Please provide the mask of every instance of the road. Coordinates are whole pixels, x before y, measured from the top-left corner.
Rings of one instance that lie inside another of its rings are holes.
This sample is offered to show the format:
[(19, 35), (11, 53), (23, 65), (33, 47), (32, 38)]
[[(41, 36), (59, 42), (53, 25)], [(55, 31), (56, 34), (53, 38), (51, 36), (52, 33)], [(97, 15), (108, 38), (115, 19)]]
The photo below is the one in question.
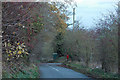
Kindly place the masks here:
[(90, 78), (81, 73), (79, 73), (67, 68), (56, 66), (62, 64), (60, 63), (42, 63), (39, 68), (40, 70), (40, 78), (88, 78), (86, 79), (88, 80), (88, 79), (91, 80), (91, 78), (89, 79)]

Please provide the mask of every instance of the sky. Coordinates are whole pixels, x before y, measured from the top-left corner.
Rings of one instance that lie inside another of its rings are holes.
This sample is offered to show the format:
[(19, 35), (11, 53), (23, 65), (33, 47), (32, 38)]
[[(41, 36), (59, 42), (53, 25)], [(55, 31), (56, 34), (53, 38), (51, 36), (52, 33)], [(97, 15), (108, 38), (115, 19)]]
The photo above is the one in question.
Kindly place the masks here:
[[(77, 7), (75, 7), (75, 20), (78, 20), (82, 22), (81, 26), (82, 25), (84, 25), (85, 28), (90, 29), (88, 28), (93, 28), (94, 26), (94, 24), (95, 20), (99, 20), (97, 19), (102, 18), (102, 14), (108, 15), (106, 14), (110, 13), (108, 11), (116, 12), (115, 11), (115, 5), (116, 5), (118, 1), (120, 1), (120, 0), (119, 0), (75, 0), (73, 1), (77, 3)], [(69, 19), (68, 23), (72, 23), (73, 19), (72, 21), (72, 16), (68, 16), (70, 17), (70, 21)], [(71, 6), (68, 10), (72, 12), (73, 10)], [(69, 27), (72, 28), (72, 26)]]

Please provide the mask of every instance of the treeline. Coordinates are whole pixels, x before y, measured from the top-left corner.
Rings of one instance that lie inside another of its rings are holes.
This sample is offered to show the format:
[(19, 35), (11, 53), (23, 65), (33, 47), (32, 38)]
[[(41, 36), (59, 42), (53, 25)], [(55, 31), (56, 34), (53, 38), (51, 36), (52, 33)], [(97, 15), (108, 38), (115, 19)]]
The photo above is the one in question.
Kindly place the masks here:
[(49, 7), (47, 3), (46, 6), (47, 8), (44, 10), (44, 14), (43, 15), (45, 16), (43, 20), (44, 26), (45, 29), (42, 30), (36, 38), (38, 39), (38, 41), (35, 47), (33, 48), (32, 53), (35, 57), (36, 56), (34, 59), (48, 59), (48, 60), (52, 58), (52, 53), (58, 53), (59, 57), (64, 56), (66, 57), (67, 54), (69, 54), (71, 61), (74, 61), (85, 66), (93, 68), (100, 68), (104, 70), (106, 72), (118, 72), (118, 24), (119, 20), (118, 19), (118, 8), (117, 10), (114, 14), (114, 12), (109, 13), (108, 15), (104, 15), (103, 18), (99, 19), (94, 26), (97, 28), (86, 30), (88, 29), (80, 28), (82, 27), (78, 21), (75, 22), (75, 26), (74, 31), (67, 29), (67, 28), (69, 25), (65, 22), (70, 19), (67, 17), (70, 13), (66, 10), (64, 10), (68, 8), (67, 5), (60, 3), (51, 3)]
[(118, 72), (118, 29), (119, 25), (118, 14), (118, 9), (115, 14), (112, 12), (107, 15), (104, 15), (102, 19), (99, 19), (99, 20), (96, 24), (94, 29), (89, 29), (89, 30), (76, 26), (74, 31), (70, 30), (66, 30), (64, 37), (62, 40), (62, 45), (61, 52), (66, 56), (68, 54), (69, 54), (71, 61), (75, 61), (82, 65), (93, 68), (100, 68), (104, 70), (106, 72)]

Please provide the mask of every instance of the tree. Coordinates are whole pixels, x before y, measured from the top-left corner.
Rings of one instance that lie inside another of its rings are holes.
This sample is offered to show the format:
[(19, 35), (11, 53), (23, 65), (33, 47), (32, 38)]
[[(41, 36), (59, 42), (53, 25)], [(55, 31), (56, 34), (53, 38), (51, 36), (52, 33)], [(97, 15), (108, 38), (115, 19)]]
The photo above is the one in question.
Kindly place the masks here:
[(118, 34), (117, 36), (118, 31), (117, 20), (116, 14), (110, 13), (112, 14), (107, 15), (109, 16), (104, 16), (104, 20), (101, 19), (99, 24), (98, 24), (100, 28), (98, 30), (97, 28), (97, 33), (99, 33), (98, 38), (98, 39), (100, 43), (99, 47), (100, 46), (101, 57), (102, 67), (103, 71), (104, 70), (107, 72), (111, 72), (116, 71), (114, 70), (117, 66), (113, 66), (118, 64), (117, 59), (118, 61), (117, 55), (118, 57), (117, 53), (118, 49), (118, 44), (117, 46), (118, 42), (117, 40), (118, 38)]
[[(119, 20), (118, 25), (118, 58), (120, 58), (120, 45), (119, 47), (120, 43), (120, 0), (118, 3), (118, 14), (117, 12), (118, 16), (118, 22)], [(120, 60), (118, 60), (118, 72), (120, 75)]]
[(54, 51), (58, 53), (60, 57), (62, 54), (63, 56), (62, 47), (63, 43), (63, 39), (65, 31), (65, 30), (67, 27), (66, 21), (68, 20), (67, 13), (68, 13), (67, 10), (64, 10), (68, 7), (62, 3), (50, 3), (52, 4), (51, 7), (51, 14), (55, 16), (55, 17), (52, 18), (55, 20), (54, 23), (55, 21), (54, 25), (57, 32), (57, 34), (53, 43), (54, 49)]
[[(23, 64), (29, 64), (29, 55), (31, 55), (30, 50), (31, 52), (31, 48), (32, 50), (35, 44), (31, 44), (31, 41), (36, 41), (36, 39), (32, 37), (35, 36), (37, 34), (36, 31), (37, 28), (37, 32), (41, 30), (38, 28), (38, 24), (41, 28), (42, 24), (41, 23), (37, 24), (36, 19), (37, 21), (41, 21), (40, 19), (41, 17), (31, 15), (31, 11), (36, 7), (38, 3), (20, 3), (14, 2), (16, 3), (8, 2), (3, 2), (2, 5), (3, 9), (2, 10), (3, 15), (2, 16), (2, 25), (3, 25), (2, 29), (2, 33), (3, 39), (2, 37), (2, 42), (3, 54), (2, 52), (3, 60), (3, 64), (5, 64), (3, 68), (4, 68), (5, 71), (6, 66), (8, 70), (9, 69), (11, 73), (15, 73), (21, 70), (23, 66)], [(17, 69), (15, 72), (13, 69), (13, 67), (16, 67)], [(35, 17), (34, 18), (34, 19), (31, 18)], [(33, 24), (35, 25), (32, 25)]]

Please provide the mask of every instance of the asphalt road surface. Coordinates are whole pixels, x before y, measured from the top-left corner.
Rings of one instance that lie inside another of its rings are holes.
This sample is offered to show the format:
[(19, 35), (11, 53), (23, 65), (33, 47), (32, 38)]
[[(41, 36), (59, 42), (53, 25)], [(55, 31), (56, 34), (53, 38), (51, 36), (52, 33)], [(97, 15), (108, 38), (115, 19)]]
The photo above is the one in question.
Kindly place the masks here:
[(42, 63), (39, 68), (40, 70), (40, 78), (80, 78), (84, 79), (82, 78), (86, 79), (87, 77), (88, 80), (92, 80), (92, 79), (81, 73), (79, 73), (67, 68), (56, 66), (62, 64), (60, 63)]

